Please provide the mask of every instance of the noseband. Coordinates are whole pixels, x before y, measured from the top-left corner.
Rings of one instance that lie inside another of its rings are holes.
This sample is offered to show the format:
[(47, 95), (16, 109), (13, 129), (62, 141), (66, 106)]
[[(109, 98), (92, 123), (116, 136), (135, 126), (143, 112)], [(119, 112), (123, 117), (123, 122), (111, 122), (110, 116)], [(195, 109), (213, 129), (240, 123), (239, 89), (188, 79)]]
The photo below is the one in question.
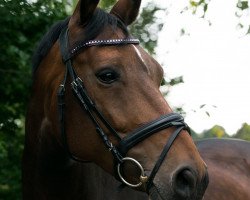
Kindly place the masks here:
[[(69, 155), (72, 159), (81, 162), (85, 162), (85, 161), (75, 156), (71, 153), (68, 145), (66, 132), (65, 129), (65, 87), (68, 75), (68, 73), (72, 81), (71, 86), (74, 94), (78, 100), (80, 105), (87, 113), (104, 144), (112, 154), (116, 165), (116, 172), (120, 180), (125, 184), (131, 187), (137, 187), (144, 185), (147, 190), (151, 187), (154, 178), (172, 145), (177, 137), (183, 129), (187, 130), (190, 132), (188, 127), (185, 123), (183, 117), (176, 113), (164, 115), (159, 118), (144, 125), (133, 131), (122, 139), (117, 132), (97, 108), (94, 102), (90, 98), (82, 81), (76, 73), (72, 65), (72, 60), (75, 55), (85, 48), (93, 46), (121, 45), (134, 44), (139, 44), (139, 40), (130, 38), (122, 39), (100, 40), (92, 40), (87, 42), (83, 42), (71, 50), (68, 49), (68, 28), (66, 27), (61, 33), (59, 38), (61, 54), (66, 67), (64, 79), (58, 90), (58, 99), (59, 113), (61, 128), (61, 133), (63, 144)], [(149, 176), (145, 175), (144, 169), (138, 161), (132, 158), (126, 156), (127, 152), (137, 144), (154, 134), (170, 127), (177, 127), (166, 143), (150, 175)], [(140, 182), (136, 184), (132, 184), (125, 180), (122, 171), (122, 164), (126, 162), (131, 162), (141, 170)], [(99, 123), (100, 121), (103, 126), (119, 140), (118, 146), (113, 145)]]

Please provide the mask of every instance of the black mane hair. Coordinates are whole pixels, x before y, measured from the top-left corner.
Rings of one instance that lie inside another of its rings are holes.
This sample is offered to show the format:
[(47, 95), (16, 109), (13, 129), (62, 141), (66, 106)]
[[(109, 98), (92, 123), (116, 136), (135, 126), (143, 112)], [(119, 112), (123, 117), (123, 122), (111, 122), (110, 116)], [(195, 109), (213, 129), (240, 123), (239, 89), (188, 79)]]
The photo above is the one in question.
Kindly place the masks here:
[(43, 59), (47, 54), (59, 37), (60, 34), (62, 29), (67, 26), (70, 18), (67, 18), (67, 19), (60, 21), (54, 24), (49, 30), (42, 38), (38, 46), (33, 55), (32, 60), (32, 69), (33, 75)]
[[(96, 9), (96, 10), (93, 16), (88, 24), (84, 27), (85, 31), (84, 37), (81, 42), (84, 41), (91, 40), (97, 37), (100, 33), (107, 25), (111, 25), (114, 30), (118, 27), (119, 28), (123, 31), (126, 36), (130, 35), (129, 34), (127, 28), (123, 23), (123, 22), (116, 17), (100, 9)], [(33, 74), (35, 73), (41, 62), (58, 39), (61, 32), (68, 24), (70, 19), (70, 17), (69, 17), (64, 20), (58, 22), (51, 27), (48, 32), (44, 35), (33, 56), (32, 63), (32, 70)]]

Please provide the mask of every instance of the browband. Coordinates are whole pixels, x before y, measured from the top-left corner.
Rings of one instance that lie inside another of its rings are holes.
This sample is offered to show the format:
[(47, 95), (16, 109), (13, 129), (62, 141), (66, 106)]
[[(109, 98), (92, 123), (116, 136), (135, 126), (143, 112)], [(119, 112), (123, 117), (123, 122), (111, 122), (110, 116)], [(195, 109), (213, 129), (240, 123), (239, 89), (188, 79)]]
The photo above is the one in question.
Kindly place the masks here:
[(86, 42), (83, 42), (78, 45), (69, 52), (73, 55), (81, 49), (84, 48), (94, 46), (101, 46), (114, 45), (118, 46), (116, 45), (133, 44), (138, 44), (141, 42), (137, 39), (130, 38), (127, 38), (123, 39), (117, 39), (101, 40), (90, 40)]
[[(65, 64), (68, 60), (70, 60), (81, 50), (88, 47), (97, 46), (114, 46), (130, 44), (138, 44), (141, 42), (137, 39), (131, 38), (126, 38), (122, 39), (117, 39), (99, 40), (90, 40), (81, 42), (76, 46), (67, 52), (67, 48), (61, 48), (63, 51), (63, 60)], [(69, 42), (65, 40), (68, 40), (68, 28), (64, 28), (66, 29), (62, 30), (61, 37), (65, 37), (63, 40), (68, 43)]]

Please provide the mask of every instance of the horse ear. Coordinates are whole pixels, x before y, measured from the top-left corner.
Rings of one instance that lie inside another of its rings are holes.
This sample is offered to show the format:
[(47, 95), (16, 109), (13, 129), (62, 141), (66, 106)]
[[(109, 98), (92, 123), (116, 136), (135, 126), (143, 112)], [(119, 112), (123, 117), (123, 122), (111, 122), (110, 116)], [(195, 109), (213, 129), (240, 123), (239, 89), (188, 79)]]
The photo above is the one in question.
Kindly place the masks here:
[(116, 16), (120, 19), (126, 24), (124, 25), (129, 25), (133, 22), (134, 22), (136, 18), (138, 15), (141, 3), (141, 0), (119, 0), (114, 6), (110, 12), (112, 14)]
[(72, 16), (78, 23), (82, 25), (86, 25), (89, 21), (93, 15), (94, 12), (99, 2), (99, 0), (79, 0), (79, 1), (74, 12)]

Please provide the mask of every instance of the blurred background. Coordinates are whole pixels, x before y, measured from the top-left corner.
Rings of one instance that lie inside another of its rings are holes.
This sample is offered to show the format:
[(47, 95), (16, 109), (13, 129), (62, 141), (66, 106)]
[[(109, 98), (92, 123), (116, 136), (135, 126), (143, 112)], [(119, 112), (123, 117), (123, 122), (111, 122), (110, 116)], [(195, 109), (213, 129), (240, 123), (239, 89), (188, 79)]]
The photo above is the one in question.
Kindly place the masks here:
[[(185, 116), (186, 120), (192, 129), (194, 139), (217, 137), (237, 138), (250, 140), (250, 58), (249, 50), (250, 46), (250, 12), (248, 0), (167, 0), (163, 1), (157, 0), (143, 0), (140, 17), (130, 28), (131, 33), (141, 40), (143, 47), (161, 63), (165, 71), (165, 75), (161, 89), (166, 98), (173, 108)], [(78, 1), (72, 0), (0, 0), (0, 122), (0, 200), (16, 200), (21, 199), (21, 159), (24, 137), (25, 114), (32, 82), (31, 65), (31, 57), (39, 41), (53, 23), (70, 15)], [(102, 0), (100, 6), (108, 11), (117, 0)]]

